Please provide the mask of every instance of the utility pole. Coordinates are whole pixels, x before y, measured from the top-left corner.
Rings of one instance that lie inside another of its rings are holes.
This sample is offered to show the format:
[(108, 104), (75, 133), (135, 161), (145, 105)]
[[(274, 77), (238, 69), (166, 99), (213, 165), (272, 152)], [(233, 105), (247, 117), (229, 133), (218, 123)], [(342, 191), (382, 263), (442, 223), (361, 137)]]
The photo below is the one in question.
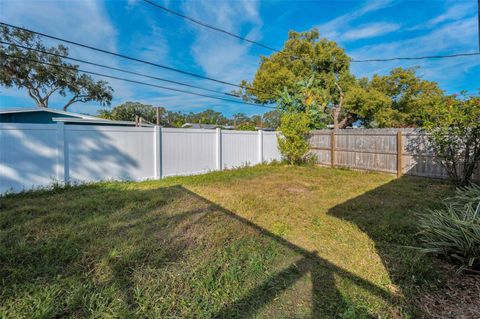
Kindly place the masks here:
[(478, 22), (477, 20), (478, 34), (478, 49), (480, 53), (480, 0), (477, 0), (477, 14)]
[(159, 126), (160, 126), (160, 107), (156, 107), (156, 125)]

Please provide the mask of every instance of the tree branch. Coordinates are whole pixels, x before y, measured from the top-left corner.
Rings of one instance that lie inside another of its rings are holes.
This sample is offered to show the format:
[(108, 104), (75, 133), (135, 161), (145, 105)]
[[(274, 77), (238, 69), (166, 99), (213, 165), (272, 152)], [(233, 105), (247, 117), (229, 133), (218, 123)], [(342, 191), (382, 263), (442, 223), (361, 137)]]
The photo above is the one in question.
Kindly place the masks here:
[(68, 107), (74, 103), (77, 102), (77, 97), (80, 95), (76, 95), (74, 96), (63, 106), (63, 110), (66, 111), (67, 111)]
[(82, 94), (78, 94), (74, 96), (63, 106), (63, 110), (66, 111), (67, 111), (68, 107), (74, 103), (81, 101), (81, 99), (85, 98), (89, 98), (91, 96), (87, 94), (80, 95)]

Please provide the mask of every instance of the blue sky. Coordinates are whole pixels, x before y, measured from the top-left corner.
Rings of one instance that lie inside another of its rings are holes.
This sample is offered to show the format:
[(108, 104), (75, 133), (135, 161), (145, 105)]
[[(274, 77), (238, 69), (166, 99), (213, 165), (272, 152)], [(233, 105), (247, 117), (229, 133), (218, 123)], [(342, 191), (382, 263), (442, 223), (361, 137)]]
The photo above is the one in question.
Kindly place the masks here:
[[(376, 0), (364, 1), (221, 1), (205, 0), (175, 1), (155, 0), (160, 4), (211, 24), (262, 42), (276, 48), (281, 48), (289, 30), (302, 31), (317, 27), (322, 35), (339, 43), (351, 57), (358, 59), (457, 53), (478, 51), (477, 18), (477, 0), (427, 1)], [(1, 21), (21, 26), (109, 50), (235, 83), (252, 79), (258, 66), (260, 55), (270, 55), (268, 50), (206, 29), (165, 13), (139, 0), (120, 1), (60, 0), (1, 0), (0, 5)], [(358, 76), (371, 76), (376, 73), (385, 74), (395, 66), (420, 66), (419, 75), (428, 80), (437, 81), (447, 93), (454, 93), (464, 89), (476, 94), (480, 84), (480, 58), (475, 56), (455, 59), (380, 63), (352, 64), (352, 72)], [(199, 111), (209, 108), (221, 111), (228, 115), (238, 112), (261, 114), (268, 109), (230, 103), (145, 87), (114, 80), (108, 80), (115, 91), (112, 106), (127, 101), (139, 101), (178, 111)], [(104, 64), (227, 92), (234, 88), (195, 78), (71, 46), (71, 56)], [(25, 91), (1, 88), (0, 108), (34, 106)], [(172, 87), (176, 86), (90, 66), (80, 66), (84, 69)], [(101, 107), (92, 103), (73, 105), (70, 110), (93, 114)], [(66, 98), (55, 96), (51, 102), (51, 107), (61, 107)]]

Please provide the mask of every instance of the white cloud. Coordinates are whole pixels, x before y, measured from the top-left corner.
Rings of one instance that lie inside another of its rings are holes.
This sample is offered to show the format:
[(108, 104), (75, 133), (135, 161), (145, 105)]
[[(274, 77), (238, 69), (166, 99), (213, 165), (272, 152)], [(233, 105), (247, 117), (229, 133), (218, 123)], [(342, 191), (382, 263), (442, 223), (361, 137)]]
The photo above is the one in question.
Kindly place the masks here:
[[(37, 31), (112, 51), (116, 51), (117, 45), (117, 31), (109, 18), (103, 3), (93, 0), (51, 1), (27, 1), (3, 0), (2, 5), (2, 19), (14, 25), (22, 26)], [(106, 55), (86, 49), (79, 48), (72, 45), (67, 45), (70, 49), (70, 56), (102, 64), (117, 66), (119, 62)], [(114, 88), (116, 97), (129, 96), (132, 91), (129, 85), (117, 80), (108, 80), (109, 84)], [(52, 106), (62, 106), (66, 98), (54, 94), (51, 99)], [(13, 97), (27, 93), (13, 88), (4, 90), (3, 94)], [(82, 69), (110, 74), (103, 70), (82, 65)], [(57, 45), (58, 41), (44, 40), (47, 45)]]
[(462, 19), (466, 17), (475, 15), (476, 11), (475, 5), (473, 2), (463, 3), (454, 4), (441, 14), (425, 22), (406, 29), (406, 31), (427, 30), (442, 24), (442, 23), (456, 21)]
[(346, 32), (342, 36), (342, 40), (349, 41), (361, 39), (374, 37), (378, 36), (398, 30), (401, 27), (397, 24), (391, 23), (371, 23), (373, 24), (363, 25), (359, 26), (351, 30)]
[(474, 11), (475, 6), (472, 1), (469, 3), (463, 3), (455, 5), (451, 7), (444, 13), (430, 20), (426, 24), (427, 26), (432, 27), (444, 22), (452, 21), (460, 19), (475, 12)]
[[(349, 52), (354, 59), (383, 58), (409, 56), (421, 56), (465, 52), (472, 52), (476, 51), (477, 32), (477, 22), (475, 17), (473, 17), (445, 24), (427, 34), (404, 40), (397, 40), (393, 42), (364, 46), (360, 48)], [(370, 76), (375, 73), (384, 74), (393, 68), (399, 66), (407, 67), (412, 66), (421, 66), (420, 72), (424, 78), (429, 80), (438, 81), (442, 87), (451, 86), (457, 82), (463, 81), (472, 68), (480, 66), (480, 59), (476, 56), (471, 57), (444, 59), (435, 59), (415, 61), (401, 61), (370, 63), (352, 63), (352, 69), (354, 73), (363, 76)]]
[(346, 32), (351, 29), (350, 23), (356, 19), (366, 14), (383, 9), (393, 4), (393, 0), (375, 0), (371, 1), (366, 1), (364, 5), (357, 9), (356, 11), (350, 12), (348, 14), (342, 15), (328, 22), (316, 27), (319, 29), (321, 36), (331, 39), (337, 40), (337, 41), (342, 39), (342, 34)]
[[(195, 35), (195, 40), (191, 47), (194, 60), (204, 71), (208, 76), (217, 78), (231, 82), (238, 83), (243, 79), (250, 78), (254, 73), (258, 64), (258, 57), (249, 54), (250, 46), (244, 42), (218, 32), (213, 32), (200, 26), (190, 25)], [(224, 29), (237, 34), (244, 34), (247, 38), (260, 39), (260, 28), (262, 24), (259, 14), (257, 1), (237, 1), (233, 2), (225, 1), (220, 2), (205, 1), (186, 2), (183, 7), (184, 13), (216, 26), (220, 26)]]

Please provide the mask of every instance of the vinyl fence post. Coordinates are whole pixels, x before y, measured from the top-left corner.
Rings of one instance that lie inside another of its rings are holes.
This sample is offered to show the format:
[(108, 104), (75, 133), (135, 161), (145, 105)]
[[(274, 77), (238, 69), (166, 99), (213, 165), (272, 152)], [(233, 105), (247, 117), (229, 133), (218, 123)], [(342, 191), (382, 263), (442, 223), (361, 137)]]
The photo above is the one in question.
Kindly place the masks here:
[(161, 151), (162, 145), (162, 128), (159, 126), (154, 126), (154, 178), (157, 179), (161, 179), (162, 177), (162, 171), (161, 173), (162, 167), (162, 161), (161, 157), (162, 157)]
[(402, 135), (402, 131), (400, 130), (398, 131), (397, 132), (397, 136), (396, 140), (397, 148), (397, 177), (399, 177), (403, 175), (402, 166), (403, 166), (402, 162), (403, 144)]
[(258, 148), (259, 162), (260, 164), (263, 163), (263, 130), (259, 129), (261, 130), (258, 130)]
[(56, 173), (56, 177), (58, 181), (63, 183), (67, 183), (69, 179), (69, 170), (68, 155), (68, 151), (65, 144), (65, 126), (64, 122), (57, 122), (56, 131), (56, 146), (57, 160)]
[(221, 128), (216, 128), (216, 169), (218, 170), (222, 170), (222, 132)]
[(334, 168), (335, 166), (335, 133), (334, 129), (331, 133), (330, 153), (331, 161), (331, 167)]

